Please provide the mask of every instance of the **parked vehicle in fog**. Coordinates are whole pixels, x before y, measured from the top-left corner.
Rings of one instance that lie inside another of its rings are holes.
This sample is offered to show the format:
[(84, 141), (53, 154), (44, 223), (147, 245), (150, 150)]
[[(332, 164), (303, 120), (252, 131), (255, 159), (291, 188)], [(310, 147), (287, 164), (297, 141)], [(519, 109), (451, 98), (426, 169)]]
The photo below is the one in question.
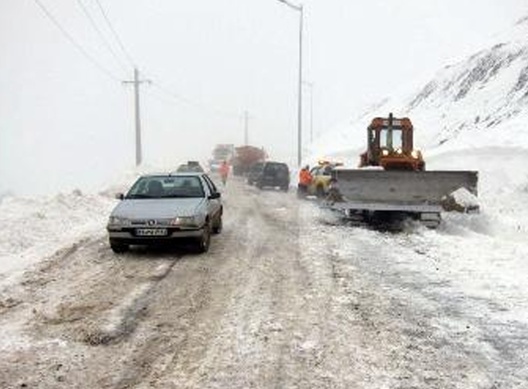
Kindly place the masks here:
[(177, 171), (178, 173), (193, 172), (198, 172), (203, 174), (204, 170), (198, 161), (189, 161), (186, 163), (182, 164), (178, 166)]
[(258, 178), (261, 173), (264, 166), (264, 162), (255, 162), (257, 163), (252, 164), (247, 174), (247, 183), (250, 185), (255, 185), (256, 182)]
[[(260, 189), (267, 188), (278, 188), (284, 191), (288, 191), (290, 182), (290, 172), (287, 164), (279, 162), (268, 161), (256, 167), (254, 172), (250, 172), (251, 182)], [(248, 182), (250, 179), (248, 176)]]

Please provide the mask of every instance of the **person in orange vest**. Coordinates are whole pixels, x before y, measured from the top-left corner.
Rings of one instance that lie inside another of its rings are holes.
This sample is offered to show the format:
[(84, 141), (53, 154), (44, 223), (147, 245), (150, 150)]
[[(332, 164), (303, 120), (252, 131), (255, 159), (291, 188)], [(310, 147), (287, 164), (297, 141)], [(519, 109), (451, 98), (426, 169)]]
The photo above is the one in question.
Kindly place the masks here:
[(229, 173), (230, 168), (226, 161), (224, 160), (220, 166), (219, 171), (223, 185), (225, 186), (226, 184)]
[(313, 178), (311, 174), (309, 169), (309, 165), (307, 165), (301, 169), (299, 173), (298, 192), (297, 192), (300, 197), (305, 197), (308, 193), (308, 187), (311, 183)]

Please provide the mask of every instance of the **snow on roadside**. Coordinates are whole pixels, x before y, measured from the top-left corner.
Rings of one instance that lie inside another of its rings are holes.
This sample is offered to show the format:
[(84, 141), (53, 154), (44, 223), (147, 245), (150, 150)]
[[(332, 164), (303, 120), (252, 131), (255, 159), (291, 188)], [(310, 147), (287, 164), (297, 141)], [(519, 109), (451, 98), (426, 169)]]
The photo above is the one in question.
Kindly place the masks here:
[(124, 172), (109, 183), (98, 193), (85, 194), (78, 190), (66, 194), (62, 193), (53, 196), (27, 197), (21, 197), (13, 196), (6, 192), (0, 199), (0, 229), (3, 233), (0, 237), (0, 286), (5, 286), (13, 281), (29, 267), (51, 256), (58, 251), (68, 247), (85, 238), (103, 237), (106, 233), (105, 226), (110, 212), (117, 203), (115, 195), (126, 191), (139, 175), (154, 172), (171, 171), (170, 167), (160, 167), (145, 165)]
[(104, 227), (109, 213), (117, 201), (107, 196), (95, 194), (83, 194), (77, 190), (67, 194), (61, 194), (51, 197), (5, 197), (0, 204), (0, 230), (4, 232), (0, 237), (0, 285), (5, 285), (31, 265), (50, 256), (57, 251), (87, 237), (104, 235), (105, 231)]
[(480, 206), (480, 214), (471, 216), (452, 213), (444, 215), (444, 228), (454, 233), (464, 234), (464, 230), (492, 236), (498, 239), (525, 242), (528, 231), (528, 209), (526, 205), (528, 201), (528, 173), (525, 168), (528, 164), (528, 150), (521, 148), (510, 148), (491, 147), (478, 149), (469, 149), (461, 151), (454, 151), (431, 156), (428, 160), (429, 170), (449, 170), (456, 169), (479, 171), (479, 189), (478, 199)]
[[(353, 293), (354, 289), (363, 291), (361, 282), (378, 286), (377, 292), (388, 305), (368, 305), (369, 312), (379, 312), (375, 317), (377, 326), (386, 325), (386, 331), (378, 332), (376, 336), (380, 344), (378, 356), (383, 356), (383, 350), (391, 350), (386, 355), (395, 360), (410, 361), (417, 374), (408, 380), (417, 380), (432, 366), (440, 372), (459, 358), (468, 362), (464, 367), (464, 378), (457, 387), (469, 388), (498, 386), (525, 388), (515, 382), (526, 382), (528, 355), (525, 351), (528, 344), (528, 286), (526, 282), (528, 247), (526, 236), (516, 230), (513, 223), (523, 223), (520, 205), (522, 193), (513, 185), (505, 188), (506, 198), (496, 193), (488, 193), (483, 213), (479, 215), (449, 215), (441, 227), (435, 231), (414, 224), (403, 232), (393, 233), (343, 225), (320, 209), (307, 210), (307, 219), (319, 222), (303, 240), (308, 250), (326, 252), (325, 260), (335, 258), (337, 265), (352, 274), (343, 281), (344, 288), (351, 288), (350, 303), (354, 306), (366, 306), (365, 300), (369, 294)], [(502, 201), (509, 197), (518, 199), (519, 203), (504, 202), (503, 207), (518, 215), (509, 220), (502, 220), (499, 207), (493, 208), (494, 200)], [(383, 374), (401, 379), (400, 366), (406, 362), (398, 363), (394, 371), (390, 370), (390, 362), (380, 359), (369, 361), (369, 365), (381, 364), (384, 368)], [(501, 177), (495, 176), (495, 183), (504, 182)], [(416, 347), (411, 348), (401, 347), (410, 342)], [(423, 387), (423, 383), (416, 385), (402, 385), (408, 387)], [(391, 382), (387, 387), (398, 386)], [(438, 362), (445, 361), (446, 367)], [(528, 200), (528, 192), (523, 199)]]

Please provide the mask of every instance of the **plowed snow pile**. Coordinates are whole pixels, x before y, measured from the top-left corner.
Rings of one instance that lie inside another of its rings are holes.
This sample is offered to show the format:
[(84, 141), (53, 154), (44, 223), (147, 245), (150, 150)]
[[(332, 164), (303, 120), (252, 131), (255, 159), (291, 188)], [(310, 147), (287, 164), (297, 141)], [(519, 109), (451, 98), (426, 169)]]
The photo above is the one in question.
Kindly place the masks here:
[(87, 237), (99, 236), (105, 233), (104, 227), (109, 213), (116, 200), (102, 195), (86, 195), (77, 190), (69, 194), (59, 194), (53, 197), (37, 198), (4, 197), (0, 204), (0, 229), (2, 233), (0, 237), (0, 285), (3, 285), (30, 265), (51, 255), (56, 251)]

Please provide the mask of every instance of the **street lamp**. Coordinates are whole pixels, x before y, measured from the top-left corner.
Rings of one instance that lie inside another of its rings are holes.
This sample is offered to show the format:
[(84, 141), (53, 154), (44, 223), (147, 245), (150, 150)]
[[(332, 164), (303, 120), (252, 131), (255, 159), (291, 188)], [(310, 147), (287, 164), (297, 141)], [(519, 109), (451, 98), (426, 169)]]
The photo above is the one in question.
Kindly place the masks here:
[(302, 4), (296, 5), (286, 0), (276, 0), (286, 5), (292, 9), (299, 12), (300, 17), (299, 26), (299, 64), (298, 87), (298, 142), (297, 149), (298, 147), (297, 163), (300, 168), (302, 161), (302, 83), (303, 65), (302, 61), (303, 37), (303, 32), (304, 12)]
[(304, 82), (303, 80), (303, 84), (309, 88), (310, 92), (310, 141), (312, 144), (313, 140), (313, 97), (314, 83), (305, 80)]

